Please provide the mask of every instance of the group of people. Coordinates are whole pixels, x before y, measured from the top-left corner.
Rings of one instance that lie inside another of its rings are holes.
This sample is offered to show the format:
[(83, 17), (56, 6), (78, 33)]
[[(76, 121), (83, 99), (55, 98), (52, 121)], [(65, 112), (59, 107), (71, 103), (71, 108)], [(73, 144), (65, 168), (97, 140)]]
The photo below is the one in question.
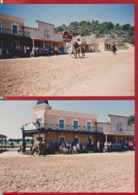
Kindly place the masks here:
[(13, 58), (14, 56), (17, 57), (30, 57), (30, 47), (26, 46), (21, 46), (18, 44), (14, 45), (10, 45), (9, 47), (3, 47), (2, 52), (0, 56), (2, 56), (0, 57), (6, 59), (9, 58)]
[(36, 47), (31, 50), (32, 49), (28, 46), (21, 46), (18, 44), (14, 45), (10, 45), (9, 47), (4, 47), (1, 52), (1, 58), (8, 59), (6, 58), (21, 57), (36, 57), (41, 56), (58, 55), (63, 54), (65, 53), (64, 48), (65, 47), (51, 46), (45, 48), (41, 47)]
[(103, 151), (106, 152), (112, 151), (116, 151), (131, 150), (135, 150), (135, 143), (130, 141), (126, 141), (126, 142), (117, 143), (105, 142)]
[(33, 48), (32, 53), (31, 51), (31, 55), (36, 57), (41, 56), (56, 55), (64, 54), (65, 52), (64, 51), (64, 47), (52, 46), (50, 46), (45, 48), (41, 47), (37, 47)]
[(86, 152), (90, 150), (93, 151), (102, 151), (103, 147), (101, 142), (100, 141), (96, 142), (91, 141), (91, 143), (88, 139), (85, 144), (79, 143), (74, 144), (74, 143), (70, 141), (71, 142), (60, 142), (59, 144), (55, 143), (52, 142), (52, 140), (46, 141), (48, 140), (44, 140), (44, 142), (37, 140), (37, 141), (33, 147), (32, 146), (30, 150), (33, 151), (32, 155), (35, 151), (36, 152), (40, 155), (41, 154), (45, 154), (49, 151), (60, 151), (60, 153), (67, 154), (73, 154)]

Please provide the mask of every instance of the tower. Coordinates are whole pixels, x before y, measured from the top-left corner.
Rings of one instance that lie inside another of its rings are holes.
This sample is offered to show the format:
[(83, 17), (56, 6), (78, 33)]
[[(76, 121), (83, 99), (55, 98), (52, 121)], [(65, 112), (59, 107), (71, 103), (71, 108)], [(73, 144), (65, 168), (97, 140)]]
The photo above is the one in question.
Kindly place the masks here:
[(47, 110), (51, 110), (52, 107), (50, 106), (48, 100), (38, 100), (35, 106), (33, 106), (34, 112), (34, 122), (40, 121), (38, 122), (42, 123), (45, 123), (45, 117)]

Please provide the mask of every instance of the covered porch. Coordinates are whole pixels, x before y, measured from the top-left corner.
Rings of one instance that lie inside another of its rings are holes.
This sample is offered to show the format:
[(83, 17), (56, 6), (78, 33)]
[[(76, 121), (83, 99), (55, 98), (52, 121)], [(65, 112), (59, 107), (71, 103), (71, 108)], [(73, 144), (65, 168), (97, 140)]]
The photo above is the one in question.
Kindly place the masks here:
[(65, 143), (72, 143), (72, 145), (76, 145), (78, 143), (81, 145), (87, 145), (87, 146), (89, 150), (95, 149), (96, 152), (97, 148), (97, 144), (99, 141), (101, 149), (104, 147), (103, 131), (102, 128), (92, 127), (91, 129), (87, 129), (89, 128), (85, 126), (78, 126), (78, 129), (74, 129), (76, 128), (72, 125), (64, 125), (64, 127), (62, 128), (57, 124), (41, 124), (41, 125), (37, 127), (34, 129), (30, 129), (24, 130), (26, 129), (22, 128), (22, 134), (23, 138), (22, 139), (24, 143), (25, 141), (25, 137), (32, 137), (34, 145), (37, 141), (38, 140), (44, 143), (46, 143), (50, 141), (54, 144), (56, 145), (56, 150), (58, 150), (60, 144), (64, 142)]
[(0, 134), (0, 152), (1, 152), (7, 149), (6, 146), (7, 138), (6, 140), (7, 136)]

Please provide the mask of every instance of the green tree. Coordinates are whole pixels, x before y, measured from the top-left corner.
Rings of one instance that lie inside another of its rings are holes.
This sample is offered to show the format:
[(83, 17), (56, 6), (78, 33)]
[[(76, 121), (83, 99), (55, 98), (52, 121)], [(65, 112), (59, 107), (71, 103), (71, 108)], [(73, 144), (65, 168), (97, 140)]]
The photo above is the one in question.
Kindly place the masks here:
[(59, 26), (55, 28), (55, 32), (59, 33), (57, 32), (63, 32), (64, 30), (62, 26)]
[(132, 125), (135, 124), (135, 115), (133, 115), (129, 117), (128, 120), (128, 125)]
[(130, 24), (126, 24), (124, 25), (123, 25), (122, 29), (126, 31), (128, 31), (130, 27)]

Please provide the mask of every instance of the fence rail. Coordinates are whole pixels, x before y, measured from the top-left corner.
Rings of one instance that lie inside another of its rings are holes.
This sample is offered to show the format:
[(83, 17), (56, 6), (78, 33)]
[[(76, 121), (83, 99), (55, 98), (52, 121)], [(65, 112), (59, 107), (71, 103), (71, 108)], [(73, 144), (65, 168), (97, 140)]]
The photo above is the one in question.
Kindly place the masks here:
[(135, 135), (135, 130), (125, 130), (123, 131), (105, 131), (104, 133), (118, 134), (123, 135)]
[(6, 34), (18, 36), (29, 37), (30, 37), (30, 32), (26, 32), (17, 30), (16, 31), (11, 29), (1, 28), (0, 29), (0, 34)]
[[(42, 130), (41, 129), (53, 131), (51, 130), (57, 130), (61, 131), (59, 130), (63, 131), (61, 130), (68, 131), (82, 131), (99, 133), (103, 133), (103, 129), (102, 127), (98, 127), (82, 126), (67, 125), (51, 124), (45, 124), (39, 123), (41, 124), (36, 123), (36, 124), (31, 127), (33, 128), (29, 127), (31, 128), (29, 129), (35, 129), (33, 130), (38, 129)], [(25, 130), (29, 130), (28, 128), (25, 128)]]

